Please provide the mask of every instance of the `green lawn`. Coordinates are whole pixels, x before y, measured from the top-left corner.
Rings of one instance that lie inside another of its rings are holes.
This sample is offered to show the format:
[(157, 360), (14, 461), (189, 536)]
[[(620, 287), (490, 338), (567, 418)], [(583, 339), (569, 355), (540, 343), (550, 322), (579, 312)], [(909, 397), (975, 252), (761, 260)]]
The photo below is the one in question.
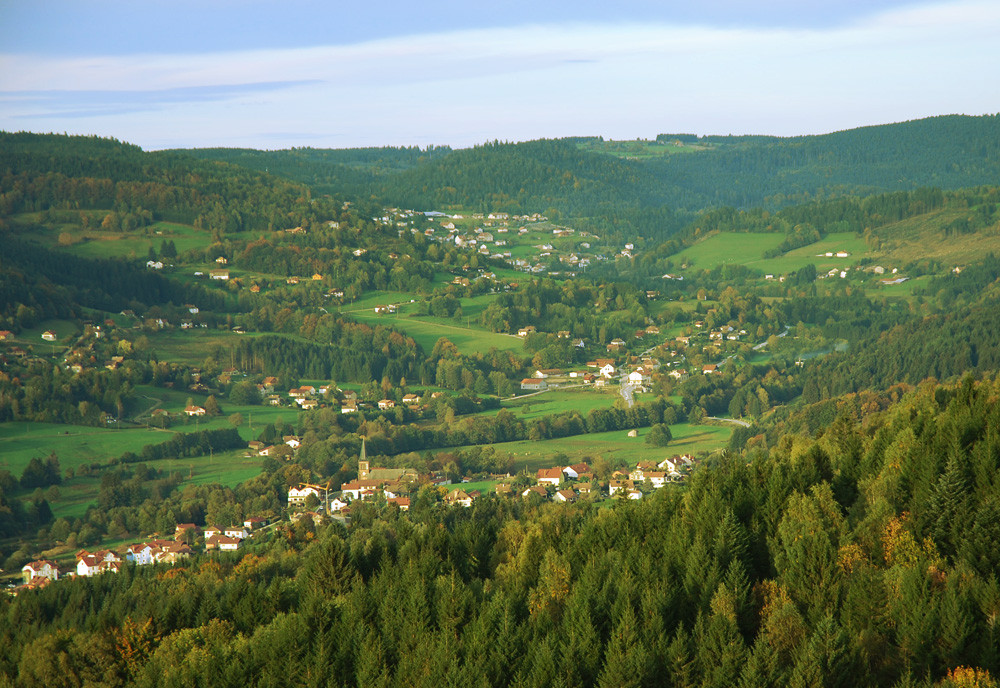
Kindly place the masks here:
[(447, 486), (449, 492), (454, 489), (461, 489), (467, 493), (478, 490), (485, 495), (492, 493), (498, 481), (477, 481), (475, 482), (463, 483)]
[(225, 397), (217, 398), (223, 413), (219, 416), (207, 418), (191, 418), (181, 415), (189, 397), (198, 405), (205, 403), (206, 395), (192, 393), (186, 390), (175, 390), (143, 385), (138, 385), (135, 390), (138, 397), (133, 410), (141, 423), (153, 409), (161, 408), (178, 417), (168, 430), (186, 433), (209, 429), (220, 429), (232, 427), (228, 419), (233, 413), (240, 413), (245, 421), (238, 429), (241, 436), (248, 441), (256, 438), (260, 433), (264, 425), (280, 420), (296, 425), (300, 410), (293, 406), (276, 407), (268, 405), (245, 406), (230, 404)]

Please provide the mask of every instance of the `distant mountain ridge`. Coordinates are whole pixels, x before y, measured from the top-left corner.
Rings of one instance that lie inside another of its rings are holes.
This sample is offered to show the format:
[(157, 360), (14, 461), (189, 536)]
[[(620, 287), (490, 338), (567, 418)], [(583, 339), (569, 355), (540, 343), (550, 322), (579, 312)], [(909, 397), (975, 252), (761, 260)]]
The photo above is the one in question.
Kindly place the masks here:
[[(844, 195), (869, 194), (930, 186), (951, 189), (996, 183), (1000, 176), (1000, 115), (947, 115), (899, 123), (864, 127), (827, 134), (793, 137), (660, 135), (664, 145), (675, 137), (710, 145), (703, 151), (638, 160), (625, 160), (600, 153), (602, 138), (582, 137), (514, 143), (492, 142), (464, 150), (404, 148), (324, 150), (248, 151), (244, 149), (203, 149), (183, 152), (205, 159), (221, 160), (288, 177), (309, 184), (315, 191), (359, 194), (392, 205), (421, 208), (477, 208), (515, 212), (556, 210), (567, 216), (597, 218), (608, 227), (631, 221), (642, 234), (664, 236), (698, 212), (717, 207), (780, 207)], [(577, 144), (586, 140), (589, 151), (580, 150)]]

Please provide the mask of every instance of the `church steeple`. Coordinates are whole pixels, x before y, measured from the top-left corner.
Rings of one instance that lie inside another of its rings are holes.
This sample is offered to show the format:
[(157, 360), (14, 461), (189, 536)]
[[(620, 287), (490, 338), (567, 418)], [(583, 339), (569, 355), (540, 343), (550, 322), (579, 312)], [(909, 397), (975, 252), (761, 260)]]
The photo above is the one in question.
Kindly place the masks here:
[(363, 479), (367, 478), (370, 469), (369, 462), (367, 458), (365, 439), (363, 436), (358, 466), (358, 478)]

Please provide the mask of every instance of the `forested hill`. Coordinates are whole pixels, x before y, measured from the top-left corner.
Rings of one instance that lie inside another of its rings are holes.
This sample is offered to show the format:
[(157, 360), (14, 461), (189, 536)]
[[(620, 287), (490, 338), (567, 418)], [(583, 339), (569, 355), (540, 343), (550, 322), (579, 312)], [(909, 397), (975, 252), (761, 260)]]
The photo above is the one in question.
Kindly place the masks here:
[(451, 153), (452, 148), (431, 146), (425, 149), (414, 147), (393, 147), (342, 149), (297, 148), (279, 151), (264, 151), (240, 148), (213, 148), (171, 151), (191, 155), (200, 159), (222, 161), (243, 167), (284, 177), (307, 184), (317, 193), (346, 194), (366, 198), (376, 191), (380, 178), (422, 165)]
[[(303, 149), (264, 152), (241, 149), (207, 149), (186, 152), (201, 158), (221, 160), (287, 177), (310, 185), (315, 191), (347, 193), (362, 198), (376, 198), (388, 205), (426, 209), (456, 208), (528, 212), (587, 218), (608, 229), (629, 224), (637, 234), (661, 237), (673, 231), (694, 214), (712, 208), (765, 206), (774, 208), (836, 196), (906, 190), (928, 186), (950, 189), (993, 183), (1000, 175), (1000, 115), (974, 117), (950, 115), (813, 136), (782, 138), (762, 136), (689, 136), (662, 134), (647, 146), (648, 155), (629, 160), (611, 154), (614, 144), (595, 137), (508, 143), (494, 142), (455, 152), (445, 147), (329, 150)], [(696, 145), (677, 155), (677, 142)]]
[[(782, 206), (823, 197), (910, 189), (927, 186), (951, 189), (994, 183), (1000, 172), (1000, 115), (972, 116), (949, 115), (893, 124), (860, 128), (823, 135), (786, 138), (758, 137), (703, 137), (698, 141), (709, 146), (706, 151), (685, 155), (662, 156), (646, 163), (651, 173), (664, 182), (665, 188), (680, 187), (688, 194), (688, 204), (677, 198), (663, 199), (676, 207), (688, 206), (696, 198), (705, 206)], [(661, 136), (660, 141), (672, 140), (671, 136)]]
[(173, 152), (145, 152), (136, 146), (100, 137), (0, 132), (0, 216), (41, 211), (111, 209), (105, 229), (126, 231), (149, 224), (154, 219), (186, 223), (223, 232), (257, 231), (307, 225), (319, 216), (330, 218), (329, 208), (318, 208), (307, 186), (262, 172)]

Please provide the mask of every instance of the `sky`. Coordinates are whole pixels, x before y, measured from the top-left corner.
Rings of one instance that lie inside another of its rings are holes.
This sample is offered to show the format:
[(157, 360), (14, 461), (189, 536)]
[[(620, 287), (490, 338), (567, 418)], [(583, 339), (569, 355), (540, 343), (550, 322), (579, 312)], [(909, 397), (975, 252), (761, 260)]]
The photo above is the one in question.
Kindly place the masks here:
[(1000, 111), (1000, 3), (996, 0), (733, 0), (513, 1), (502, 3), (378, 0), (350, 4), (331, 0), (0, 0), (0, 130), (100, 135), (135, 143), (148, 150), (179, 147), (324, 148), (401, 145), (465, 147), (493, 140), (514, 141), (584, 135), (617, 139), (653, 138), (660, 133), (805, 135), (946, 114), (990, 115)]

